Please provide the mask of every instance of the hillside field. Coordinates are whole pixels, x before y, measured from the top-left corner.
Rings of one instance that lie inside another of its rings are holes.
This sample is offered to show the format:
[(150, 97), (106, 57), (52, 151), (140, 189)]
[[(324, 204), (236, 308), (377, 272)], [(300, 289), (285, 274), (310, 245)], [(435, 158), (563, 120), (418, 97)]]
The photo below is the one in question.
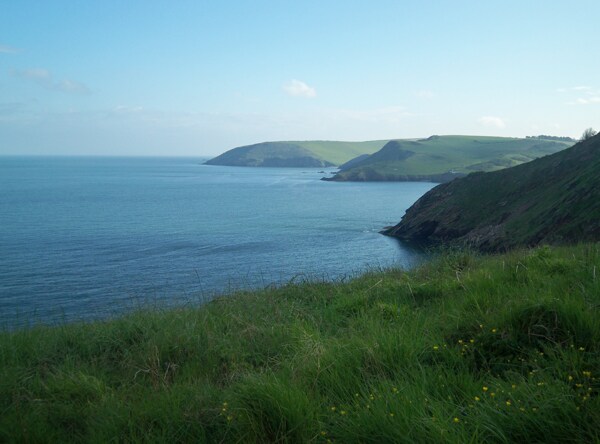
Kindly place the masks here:
[(360, 155), (373, 153), (380, 149), (388, 140), (381, 141), (352, 142), (332, 141), (300, 141), (278, 142), (267, 142), (235, 148), (224, 153), (206, 162), (210, 165), (245, 166), (315, 167), (338, 166)]
[(445, 182), (472, 172), (481, 171), (495, 171), (528, 162), (536, 158), (557, 152), (571, 146), (571, 142), (531, 138), (522, 139), (516, 138), (473, 136), (432, 136), (426, 139), (416, 140), (394, 140), (385, 145), (381, 150), (358, 162), (354, 163), (348, 168), (344, 168), (330, 180), (343, 181), (398, 181), (427, 180), (435, 182)]

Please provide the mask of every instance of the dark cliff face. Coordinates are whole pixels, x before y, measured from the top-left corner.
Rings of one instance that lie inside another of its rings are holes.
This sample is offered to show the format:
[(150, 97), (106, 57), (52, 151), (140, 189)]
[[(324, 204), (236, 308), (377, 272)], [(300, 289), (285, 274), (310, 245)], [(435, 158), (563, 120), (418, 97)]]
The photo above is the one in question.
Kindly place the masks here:
[(388, 235), (415, 242), (430, 244), (465, 244), (484, 251), (502, 251), (518, 246), (529, 246), (541, 243), (568, 243), (600, 240), (600, 136), (595, 136), (564, 151), (515, 167), (489, 173), (475, 173), (438, 186), (429, 191), (408, 210), (400, 223), (384, 231)]

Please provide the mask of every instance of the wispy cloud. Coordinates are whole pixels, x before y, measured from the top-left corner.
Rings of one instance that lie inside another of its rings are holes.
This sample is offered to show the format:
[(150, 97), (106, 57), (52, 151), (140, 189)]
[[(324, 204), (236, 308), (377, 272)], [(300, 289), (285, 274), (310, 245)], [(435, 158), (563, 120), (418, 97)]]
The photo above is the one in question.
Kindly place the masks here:
[(288, 94), (292, 96), (311, 98), (316, 97), (317, 94), (315, 88), (311, 87), (304, 82), (294, 79), (290, 80), (290, 81), (283, 85), (283, 90)]
[(20, 50), (16, 48), (6, 45), (0, 44), (0, 53), (9, 54), (17, 53), (21, 51)]
[(405, 107), (399, 106), (388, 106), (384, 107), (371, 109), (361, 110), (343, 109), (334, 111), (334, 115), (336, 114), (351, 121), (358, 121), (376, 123), (398, 123), (408, 117), (416, 116), (415, 114), (407, 111)]
[(504, 120), (498, 117), (492, 116), (484, 116), (480, 118), (479, 117), (478, 122), (484, 126), (489, 127), (493, 127), (497, 128), (502, 129), (506, 127)]
[(585, 105), (596, 104), (600, 103), (600, 95), (596, 96), (582, 97), (576, 99), (576, 100), (569, 102), (568, 103), (568, 104), (573, 105)]
[(429, 90), (418, 90), (420, 91), (415, 91), (414, 95), (419, 98), (421, 99), (425, 99), (429, 100), (434, 98), (435, 97), (435, 93), (433, 91)]
[(0, 120), (4, 116), (13, 116), (18, 114), (25, 109), (25, 103), (21, 102), (6, 102), (4, 103), (0, 103)]
[(25, 80), (31, 81), (49, 90), (75, 94), (87, 94), (91, 92), (88, 87), (82, 83), (74, 80), (68, 79), (56, 80), (50, 71), (40, 68), (33, 68), (35, 69), (17, 70), (12, 71), (14, 76)]
[(579, 92), (592, 90), (593, 88), (589, 86), (575, 86), (573, 87), (563, 88), (559, 88), (558, 87), (557, 92), (561, 93), (572, 92)]
[(138, 113), (145, 110), (142, 106), (133, 106), (119, 105), (114, 107), (112, 111), (115, 113), (128, 114), (134, 113)]
[(583, 105), (600, 104), (600, 89), (597, 89), (590, 86), (574, 86), (576, 87), (564, 88), (559, 88), (557, 91), (560, 93), (568, 93), (572, 100), (565, 103), (568, 105)]
[(44, 69), (38, 68), (24, 70), (18, 71), (14, 71), (14, 74), (19, 77), (32, 80), (41, 81), (51, 80), (51, 75), (49, 71)]

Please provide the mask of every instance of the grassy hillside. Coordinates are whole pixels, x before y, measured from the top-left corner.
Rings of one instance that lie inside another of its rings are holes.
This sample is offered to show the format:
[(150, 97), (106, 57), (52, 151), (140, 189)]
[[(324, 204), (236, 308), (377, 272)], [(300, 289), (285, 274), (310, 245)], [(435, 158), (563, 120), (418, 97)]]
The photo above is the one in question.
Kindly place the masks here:
[(301, 167), (320, 167), (340, 165), (362, 154), (370, 154), (380, 149), (387, 141), (350, 142), (328, 141), (302, 141), (280, 142), (267, 142), (235, 148), (226, 152), (219, 156), (206, 162), (210, 165), (246, 166), (278, 166)]
[(554, 153), (572, 145), (571, 142), (533, 138), (527, 139), (474, 136), (434, 136), (421, 140), (392, 140), (379, 151), (361, 161), (350, 164), (349, 168), (345, 168), (329, 180), (346, 181), (396, 181), (427, 180), (445, 182), (475, 171), (493, 171), (521, 164), (542, 156)]
[(477, 248), (490, 251), (505, 250), (515, 246), (534, 245), (542, 242), (551, 243), (561, 243), (586, 240), (600, 240), (600, 135), (565, 150), (516, 167), (490, 173), (477, 173), (436, 187), (428, 192), (411, 207), (398, 225), (390, 229), (386, 233), (400, 238), (428, 242), (445, 242), (466, 243)]
[(399, 270), (371, 273), (346, 283), (295, 283), (276, 289), (234, 295), (214, 301), (202, 307), (139, 313), (108, 321), (0, 333), (0, 442), (332, 442), (347, 443), (418, 442), (424, 443), (599, 442), (600, 436), (600, 244), (558, 249), (542, 248), (494, 257), (449, 252), (408, 274)]

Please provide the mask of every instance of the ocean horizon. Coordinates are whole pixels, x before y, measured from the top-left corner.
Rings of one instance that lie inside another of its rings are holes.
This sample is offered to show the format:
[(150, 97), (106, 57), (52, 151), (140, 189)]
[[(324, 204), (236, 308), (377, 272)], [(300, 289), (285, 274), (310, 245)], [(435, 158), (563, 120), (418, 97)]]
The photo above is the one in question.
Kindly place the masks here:
[(0, 283), (0, 324), (6, 328), (112, 317), (130, 309), (153, 305), (197, 304), (234, 291), (286, 284), (292, 279), (332, 280), (349, 278), (370, 269), (396, 266), (409, 268), (421, 260), (424, 254), (378, 232), (385, 226), (397, 223), (408, 207), (435, 183), (338, 183), (319, 180), (335, 169), (222, 167), (203, 165), (204, 158), (174, 157), (152, 157), (0, 156)]

